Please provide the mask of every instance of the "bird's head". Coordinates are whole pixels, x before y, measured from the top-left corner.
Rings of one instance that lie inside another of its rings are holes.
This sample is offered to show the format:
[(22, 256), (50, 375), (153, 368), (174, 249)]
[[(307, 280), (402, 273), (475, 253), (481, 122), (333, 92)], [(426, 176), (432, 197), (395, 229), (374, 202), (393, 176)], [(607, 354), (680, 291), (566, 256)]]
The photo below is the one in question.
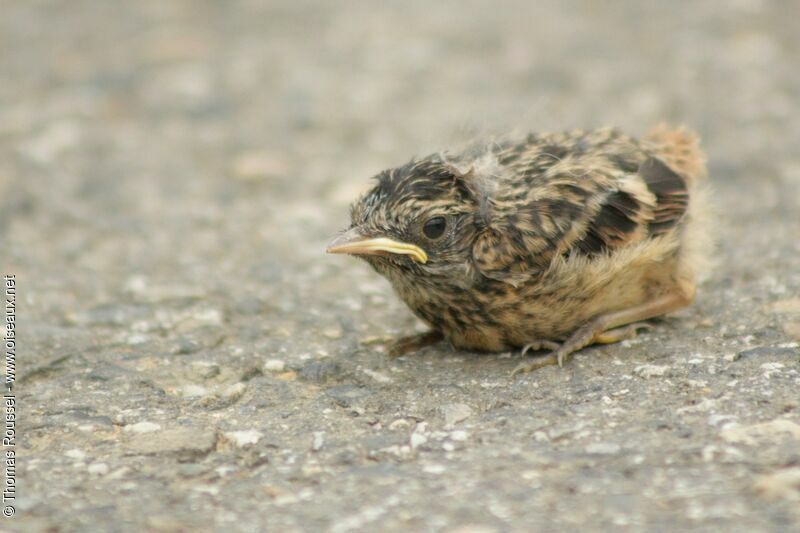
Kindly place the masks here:
[(472, 274), (472, 247), (482, 224), (480, 203), (470, 173), (440, 156), (431, 156), (376, 175), (377, 184), (351, 207), (351, 227), (330, 243), (327, 249), (328, 253), (342, 253), (356, 255), (366, 260), (380, 273), (395, 281), (411, 278), (431, 283), (465, 285)]

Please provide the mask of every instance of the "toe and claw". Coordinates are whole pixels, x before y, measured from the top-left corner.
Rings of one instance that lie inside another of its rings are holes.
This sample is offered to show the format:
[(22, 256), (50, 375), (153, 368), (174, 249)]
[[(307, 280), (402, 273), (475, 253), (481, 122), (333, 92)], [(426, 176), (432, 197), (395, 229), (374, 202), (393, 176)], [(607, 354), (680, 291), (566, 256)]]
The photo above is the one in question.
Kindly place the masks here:
[[(633, 338), (639, 330), (653, 328), (650, 324), (642, 321), (666, 314), (689, 305), (694, 298), (695, 288), (693, 281), (680, 280), (675, 290), (633, 307), (601, 315), (577, 330), (565, 341), (547, 355), (521, 364), (512, 371), (514, 375), (531, 371), (544, 366), (557, 364), (561, 366), (572, 353), (594, 343), (607, 344)], [(543, 344), (533, 343), (532, 348), (537, 346), (548, 348)]]
[(548, 354), (521, 362), (512, 372), (512, 376), (522, 373), (527, 373), (546, 366), (555, 365), (562, 366), (572, 353), (592, 344), (608, 344), (634, 338), (638, 331), (652, 328), (651, 324), (644, 322), (639, 322), (616, 328), (610, 329), (605, 328), (606, 324), (601, 321), (593, 321), (580, 328), (563, 343), (546, 340), (540, 340), (534, 341), (525, 346), (522, 351), (523, 356), (530, 350), (536, 351), (544, 349), (551, 350)]
[(389, 358), (395, 358), (400, 357), (408, 353), (414, 352), (443, 340), (443, 334), (438, 331), (432, 330), (427, 332), (415, 335), (408, 336), (400, 338), (390, 344), (388, 350)]
[[(512, 371), (512, 376), (533, 371), (546, 366), (555, 365), (562, 367), (571, 354), (591, 344), (608, 344), (634, 338), (640, 330), (651, 329), (652, 325), (646, 322), (638, 322), (615, 328), (607, 329), (608, 323), (602, 320), (595, 320), (580, 328), (563, 343), (545, 339), (532, 341), (522, 348), (521, 356), (525, 356), (528, 351), (551, 350), (547, 355), (531, 358), (521, 363)], [(424, 333), (401, 338), (392, 343), (389, 348), (389, 356), (395, 358), (421, 349), (441, 341), (444, 337), (440, 331), (429, 331)]]
[[(535, 340), (523, 347), (521, 355), (525, 356), (528, 351), (551, 350), (547, 354), (524, 361), (517, 366), (512, 372), (512, 376), (517, 374), (530, 372), (546, 366), (555, 365), (562, 367), (571, 354), (591, 344), (608, 344), (634, 338), (639, 330), (652, 329), (652, 325), (646, 322), (638, 322), (619, 327), (608, 329), (608, 323), (602, 320), (595, 320), (580, 328), (565, 341), (561, 343), (550, 340)], [(443, 340), (443, 334), (438, 331), (430, 331), (423, 333), (401, 338), (392, 343), (389, 348), (389, 356), (395, 358), (431, 345)]]

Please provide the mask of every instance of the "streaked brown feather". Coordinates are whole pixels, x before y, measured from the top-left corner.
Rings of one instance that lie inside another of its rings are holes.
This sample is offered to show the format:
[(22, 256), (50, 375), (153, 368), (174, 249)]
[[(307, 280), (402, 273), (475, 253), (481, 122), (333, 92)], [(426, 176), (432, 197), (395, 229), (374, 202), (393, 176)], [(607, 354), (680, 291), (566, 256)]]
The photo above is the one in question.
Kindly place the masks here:
[[(700, 252), (683, 244), (692, 185), (705, 173), (703, 159), (693, 134), (680, 130), (658, 129), (641, 141), (609, 129), (531, 135), (519, 142), (501, 141), (459, 153), (439, 153), (380, 174), (377, 186), (354, 206), (351, 220), (369, 233), (388, 236), (424, 247), (431, 261), (417, 265), (405, 257), (365, 256), (374, 268), (389, 279), (402, 298), (417, 315), (459, 347), (496, 350), (523, 345), (535, 338), (559, 339), (598, 314), (636, 305), (675, 284), (676, 276), (691, 277)], [(433, 214), (445, 214), (455, 222), (448, 237), (434, 244), (419, 235), (420, 223)]]

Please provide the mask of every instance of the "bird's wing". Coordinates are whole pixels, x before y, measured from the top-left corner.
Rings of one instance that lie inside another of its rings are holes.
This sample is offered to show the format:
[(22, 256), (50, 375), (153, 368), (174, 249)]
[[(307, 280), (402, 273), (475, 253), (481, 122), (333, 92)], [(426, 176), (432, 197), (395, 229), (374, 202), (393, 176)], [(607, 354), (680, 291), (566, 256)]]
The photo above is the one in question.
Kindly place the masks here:
[(492, 211), (485, 229), (477, 239), (473, 249), (473, 260), (478, 271), (487, 277), (517, 285), (546, 269), (555, 257), (582, 254), (588, 256), (613, 252), (626, 245), (663, 234), (678, 224), (688, 206), (688, 192), (685, 180), (659, 159), (639, 150), (626, 154), (599, 152), (588, 158), (575, 159), (565, 158), (534, 179), (519, 180), (502, 193), (491, 200)]
[(618, 186), (610, 191), (606, 190), (599, 208), (586, 222), (583, 236), (579, 239), (565, 244), (567, 248), (586, 254), (592, 254), (610, 251), (630, 243), (649, 237), (663, 234), (676, 226), (684, 215), (688, 206), (689, 195), (684, 179), (656, 157), (648, 157), (639, 167), (636, 174), (617, 180)]

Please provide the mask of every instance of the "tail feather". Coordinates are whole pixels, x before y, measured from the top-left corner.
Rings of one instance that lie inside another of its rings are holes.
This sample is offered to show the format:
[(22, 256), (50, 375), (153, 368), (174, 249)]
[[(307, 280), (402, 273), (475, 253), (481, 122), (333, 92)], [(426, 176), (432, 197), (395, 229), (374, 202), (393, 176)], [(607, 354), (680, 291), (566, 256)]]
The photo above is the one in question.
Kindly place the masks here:
[(644, 138), (652, 152), (672, 169), (686, 179), (690, 186), (707, 177), (706, 157), (699, 145), (699, 138), (695, 133), (684, 127), (675, 128), (662, 124), (652, 129)]
[(703, 280), (710, 270), (714, 238), (711, 233), (713, 226), (709, 223), (715, 209), (711, 201), (707, 183), (702, 183), (707, 176), (706, 158), (699, 145), (698, 135), (683, 127), (670, 127), (662, 124), (651, 130), (645, 138), (647, 149), (685, 179), (689, 188), (689, 204), (681, 235), (680, 261), (678, 276), (687, 280)]

